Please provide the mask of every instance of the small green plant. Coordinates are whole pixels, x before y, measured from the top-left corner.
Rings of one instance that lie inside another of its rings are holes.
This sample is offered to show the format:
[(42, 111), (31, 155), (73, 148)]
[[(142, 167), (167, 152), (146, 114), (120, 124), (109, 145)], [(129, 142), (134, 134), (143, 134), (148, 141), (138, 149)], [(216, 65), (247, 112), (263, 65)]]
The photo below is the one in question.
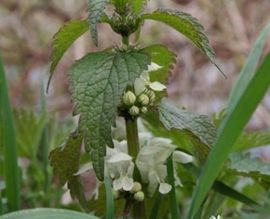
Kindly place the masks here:
[[(50, 155), (51, 163), (62, 184), (67, 183), (73, 198), (77, 198), (86, 211), (94, 211), (96, 215), (103, 216), (106, 209), (106, 218), (113, 218), (117, 216), (136, 218), (163, 218), (171, 214), (171, 218), (180, 218), (188, 212), (180, 213), (179, 205), (184, 206), (178, 200), (176, 187), (182, 184), (179, 177), (183, 172), (194, 180), (200, 175), (201, 170), (200, 166), (204, 164), (203, 170), (195, 191), (188, 218), (208, 218), (218, 212), (212, 210), (212, 203), (203, 202), (210, 189), (230, 197), (251, 206), (257, 206), (256, 202), (216, 179), (236, 140), (264, 94), (269, 84), (269, 75), (265, 76), (269, 62), (268, 57), (255, 75), (256, 67), (243, 70), (238, 84), (233, 91), (224, 117), (218, 130), (207, 116), (197, 114), (175, 107), (166, 100), (166, 82), (175, 61), (175, 54), (164, 45), (156, 44), (146, 47), (142, 47), (139, 42), (140, 27), (148, 20), (153, 20), (166, 24), (185, 36), (207, 56), (215, 66), (214, 52), (210, 45), (202, 26), (197, 19), (186, 13), (173, 10), (159, 9), (150, 13), (144, 11), (147, 0), (88, 0), (89, 12), (88, 20), (76, 21), (71, 21), (61, 28), (54, 38), (51, 69), (51, 76), (64, 53), (77, 38), (87, 31), (89, 25), (93, 43), (98, 44), (98, 34), (97, 27), (98, 23), (108, 23), (114, 31), (122, 37), (122, 43), (102, 51), (87, 54), (72, 66), (69, 73), (74, 111), (73, 115), (79, 115), (79, 121), (77, 129), (70, 135), (64, 147), (52, 151)], [(94, 169), (97, 179), (96, 197), (98, 201), (89, 200), (84, 196), (83, 187), (80, 181), (80, 175), (84, 170)], [(80, 160), (82, 143), (84, 143), (84, 152), (90, 154), (91, 160), (83, 165)], [(112, 15), (106, 14), (106, 5), (113, 5), (114, 11)], [(119, 117), (125, 120), (125, 129), (121, 129), (118, 122)], [(257, 62), (262, 51), (256, 51), (252, 61)], [(125, 139), (114, 133), (126, 133)], [(256, 95), (250, 94), (259, 86)], [(249, 98), (248, 109), (243, 113)], [(264, 41), (265, 35), (259, 40)], [(210, 158), (206, 160), (210, 151)]]
[[(176, 55), (165, 46), (160, 44), (155, 44), (145, 47), (140, 44), (140, 29), (149, 19), (166, 24), (185, 36), (208, 57), (216, 67), (214, 52), (199, 21), (189, 14), (173, 10), (159, 9), (149, 13), (144, 11), (148, 0), (88, 0), (89, 14), (88, 19), (71, 21), (62, 27), (54, 36), (49, 83), (59, 62), (72, 43), (90, 28), (92, 42), (98, 45), (98, 35), (97, 26), (100, 22), (109, 24), (116, 34), (122, 36), (122, 42), (102, 51), (89, 53), (73, 64), (69, 72), (70, 84), (74, 109), (73, 115), (79, 117), (77, 127), (69, 136), (63, 145), (50, 152), (49, 159), (60, 185), (67, 185), (73, 199), (77, 199), (84, 211), (103, 218), (165, 218), (180, 219), (248, 218), (251, 214), (255, 217), (262, 217), (268, 214), (269, 198), (260, 199), (258, 194), (264, 194), (270, 189), (269, 185), (270, 167), (258, 159), (251, 158), (245, 150), (270, 143), (269, 130), (255, 133), (244, 133), (243, 129), (266, 92), (270, 83), (270, 54), (258, 65), (270, 28), (270, 24), (262, 31), (231, 93), (226, 109), (214, 117), (213, 121), (207, 116), (194, 113), (174, 106), (166, 99), (166, 83), (175, 62)], [(0, 67), (0, 120), (0, 139), (5, 151), (4, 157), (6, 189), (1, 187), (0, 206), (1, 214), (3, 210), (3, 199), (7, 197), (8, 211), (18, 210), (19, 206), (19, 180), (17, 170), (15, 143), (16, 135), (19, 156), (29, 157), (36, 169), (28, 174), (43, 176), (35, 191), (32, 187), (33, 193), (44, 189), (43, 200), (46, 204), (54, 191), (49, 189), (49, 179), (47, 165), (49, 122), (44, 103), (42, 117), (33, 119), (33, 114), (16, 110), (12, 113), (16, 121), (14, 126), (8, 99), (4, 71)], [(38, 215), (42, 218), (54, 217), (61, 218), (95, 218), (95, 216), (65, 210), (47, 209), (35, 209), (4, 215), (3, 218), (34, 218)], [(81, 176), (94, 170), (96, 186), (92, 191), (86, 191)], [(106, 14), (106, 8), (111, 5), (114, 13)], [(250, 177), (251, 182), (245, 183), (240, 176)], [(30, 121), (31, 125), (27, 133), (23, 131)], [(35, 197), (33, 207), (40, 201), (39, 197)], [(235, 187), (238, 183), (242, 185), (241, 189)], [(19, 120), (21, 114), (26, 114)], [(31, 141), (33, 148), (29, 147)]]

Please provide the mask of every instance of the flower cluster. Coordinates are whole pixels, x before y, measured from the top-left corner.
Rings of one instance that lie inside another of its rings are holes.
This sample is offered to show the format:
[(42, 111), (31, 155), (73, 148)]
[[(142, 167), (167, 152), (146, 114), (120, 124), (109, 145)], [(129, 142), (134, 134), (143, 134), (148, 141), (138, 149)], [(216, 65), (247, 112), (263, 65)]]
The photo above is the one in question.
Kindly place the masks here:
[(124, 108), (127, 109), (129, 114), (133, 117), (137, 116), (141, 113), (143, 114), (147, 112), (148, 110), (148, 106), (151, 106), (154, 102), (156, 97), (155, 92), (162, 91), (167, 88), (166, 87), (166, 86), (156, 81), (151, 83), (149, 73), (157, 70), (161, 68), (161, 66), (160, 66), (155, 63), (151, 63), (148, 67), (147, 71), (142, 72), (141, 76), (135, 80), (133, 91), (129, 90), (126, 91), (123, 96), (122, 100)]
[[(118, 195), (118, 192), (128, 192), (134, 195), (134, 199), (138, 201), (144, 199), (144, 193), (141, 191), (142, 189), (141, 183), (147, 185), (147, 192), (149, 196), (152, 196), (157, 189), (162, 194), (168, 193), (171, 189), (171, 185), (166, 182), (167, 173), (166, 162), (169, 156), (172, 154), (175, 162), (183, 163), (192, 162), (192, 157), (189, 155), (179, 151), (175, 151), (176, 148), (169, 139), (152, 137), (149, 133), (140, 133), (140, 149), (134, 164), (132, 157), (127, 152), (127, 143), (125, 140), (121, 141), (114, 141), (115, 148), (107, 148), (106, 165), (107, 175), (109, 175), (113, 182), (113, 188)], [(142, 182), (134, 182), (133, 177), (133, 172), (136, 164), (142, 178)]]

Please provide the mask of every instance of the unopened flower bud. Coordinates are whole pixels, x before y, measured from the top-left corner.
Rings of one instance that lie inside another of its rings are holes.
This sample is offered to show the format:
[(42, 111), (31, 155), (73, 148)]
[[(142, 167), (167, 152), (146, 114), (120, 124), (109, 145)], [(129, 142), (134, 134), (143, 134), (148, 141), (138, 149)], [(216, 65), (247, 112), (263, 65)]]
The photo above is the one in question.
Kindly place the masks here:
[(120, 192), (118, 190), (114, 190), (113, 189), (112, 194), (114, 198), (114, 199), (118, 199), (120, 195)]
[(141, 109), (140, 109), (143, 114), (147, 113), (148, 110), (147, 107), (141, 107)]
[(149, 104), (149, 97), (147, 95), (143, 94), (141, 94), (138, 98), (139, 103), (140, 103), (145, 106)]
[(156, 95), (155, 95), (154, 91), (150, 90), (149, 91), (148, 89), (147, 94), (151, 103), (153, 103), (155, 100)]
[(136, 193), (142, 190), (142, 185), (138, 182), (134, 182), (133, 186), (130, 192), (132, 193)]
[(145, 196), (143, 192), (141, 191), (137, 192), (134, 194), (134, 199), (139, 202), (142, 202), (144, 200), (144, 196)]
[(132, 116), (137, 116), (138, 115), (140, 111), (138, 107), (136, 106), (132, 106), (129, 110), (129, 114)]
[(126, 91), (128, 92), (124, 93), (123, 98), (123, 103), (128, 106), (130, 106), (134, 104), (136, 100), (136, 97), (134, 93), (130, 91)]

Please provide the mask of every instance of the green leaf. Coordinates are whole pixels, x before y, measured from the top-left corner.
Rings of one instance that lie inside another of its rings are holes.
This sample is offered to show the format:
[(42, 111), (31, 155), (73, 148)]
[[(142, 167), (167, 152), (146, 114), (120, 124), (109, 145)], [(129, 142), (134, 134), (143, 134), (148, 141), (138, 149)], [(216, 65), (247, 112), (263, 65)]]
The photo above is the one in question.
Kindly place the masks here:
[(139, 13), (142, 12), (142, 9), (143, 11), (145, 4), (146, 6), (147, 0), (129, 0), (130, 3), (132, 7), (132, 11), (135, 13)]
[(99, 23), (101, 18), (104, 13), (106, 6), (110, 1), (111, 0), (88, 0), (88, 4), (89, 14), (88, 20), (90, 25), (90, 30), (93, 41), (97, 46), (98, 42), (98, 38), (97, 27), (97, 23)]
[(69, 177), (68, 182), (68, 189), (70, 190), (70, 194), (73, 200), (77, 199), (78, 200), (81, 206), (86, 212), (90, 212), (91, 210), (87, 200), (84, 193), (84, 188), (81, 182), (80, 177), (76, 175), (73, 175)]
[(239, 174), (246, 176), (257, 178), (261, 178), (266, 175), (269, 180), (270, 178), (270, 167), (269, 163), (266, 163), (262, 161), (258, 158), (251, 158), (249, 154), (236, 153), (232, 153), (229, 158), (229, 161), (228, 168), (233, 171)]
[(168, 177), (168, 181), (172, 187), (172, 188), (169, 194), (170, 200), (170, 204), (171, 218), (174, 219), (179, 219), (181, 218), (179, 209), (178, 204), (176, 199), (175, 182), (174, 173), (174, 169), (172, 155), (167, 159), (167, 167)]
[(181, 130), (175, 129), (167, 130), (164, 126), (159, 120), (159, 116), (158, 113), (154, 112), (148, 112), (144, 117), (143, 115), (143, 120), (144, 124), (151, 133), (156, 136), (161, 137), (168, 138), (172, 140), (173, 144), (177, 145), (180, 149), (194, 156), (202, 163), (204, 162), (210, 150), (210, 147), (206, 145), (195, 135), (191, 132), (187, 130)]
[(110, 178), (106, 177), (104, 181), (105, 181), (106, 197), (106, 219), (113, 219), (115, 218), (114, 213), (114, 198), (112, 192), (112, 186)]
[[(195, 190), (192, 203), (189, 214), (189, 218), (192, 218), (193, 216), (199, 208), (211, 186), (217, 176), (228, 156), (234, 144), (252, 115), (256, 108), (259, 103), (267, 91), (270, 83), (270, 76), (269, 72), (270, 66), (270, 53), (269, 53), (253, 77), (251, 77), (244, 90), (240, 90), (242, 91), (236, 94), (238, 95), (229, 101), (227, 109), (226, 114), (219, 128), (218, 132), (218, 136), (214, 146), (205, 165), (199, 181)], [(245, 74), (246, 72), (241, 73)]]
[(248, 57), (245, 65), (242, 69), (240, 73), (239, 78), (234, 85), (232, 90), (230, 94), (228, 102), (233, 105), (237, 104), (238, 98), (242, 95), (249, 85), (249, 83), (252, 79), (253, 78), (259, 63), (265, 44), (267, 41), (270, 31), (270, 22), (261, 32), (254, 45)]
[(0, 147), (3, 147), (4, 163), (4, 167), (6, 187), (6, 194), (8, 205), (8, 211), (14, 211), (20, 209), (20, 201), (19, 196), (20, 198), (19, 185), (19, 172), (17, 160), (16, 141), (16, 135), (14, 125), (12, 112), (9, 99), (8, 88), (4, 68), (3, 62), (0, 54), (0, 134)]
[(52, 48), (52, 53), (50, 58), (51, 60), (50, 73), (50, 77), (47, 86), (47, 91), (54, 71), (59, 62), (65, 53), (68, 49), (74, 42), (77, 39), (82, 35), (88, 30), (88, 22), (85, 20), (75, 20), (67, 23), (59, 29), (59, 31), (54, 35), (52, 44), (53, 50)]
[(193, 135), (197, 137), (197, 138), (202, 144), (199, 145), (202, 154), (207, 154), (209, 150), (213, 144), (216, 138), (216, 129), (214, 125), (213, 125), (208, 117), (204, 115), (199, 115), (176, 107), (172, 105), (165, 99), (163, 99), (160, 104), (158, 108), (159, 112), (159, 118), (167, 130), (177, 130), (188, 131)]
[(265, 130), (267, 131), (258, 131), (250, 133), (242, 133), (242, 134), (237, 140), (233, 147), (233, 150), (236, 151), (246, 150), (257, 147), (268, 145), (270, 144), (270, 130)]
[(171, 70), (176, 61), (176, 55), (165, 46), (163, 45), (153, 45), (143, 49), (144, 51), (148, 53), (151, 58), (151, 61), (158, 64), (159, 65), (163, 67), (157, 71), (151, 72), (150, 77), (151, 77), (151, 81), (158, 81), (162, 83), (166, 83), (167, 81)]
[(151, 13), (147, 13), (142, 15), (142, 19), (144, 20), (148, 19), (158, 21), (164, 23), (173, 28), (184, 35), (194, 43), (209, 59), (214, 65), (216, 65), (219, 70), (220, 70), (218, 66), (215, 63), (215, 54), (204, 31), (204, 27), (200, 24), (198, 20), (189, 14), (180, 11), (160, 9)]
[(25, 157), (29, 159), (35, 159), (37, 155), (38, 150), (40, 141), (41, 140), (43, 131), (47, 122), (47, 116), (44, 114), (40, 116), (38, 116), (33, 112), (28, 110), (22, 109), (14, 109), (13, 113), (14, 115), (14, 120), (15, 128), (17, 136), (16, 140), (18, 151), (19, 156)]
[(86, 151), (90, 151), (93, 164), (97, 177), (101, 180), (103, 180), (104, 170), (104, 158), (106, 151), (106, 145), (113, 146), (111, 135), (111, 126), (114, 124), (117, 113), (117, 108), (120, 103), (122, 95), (128, 85), (132, 85), (137, 77), (141, 74), (143, 70), (146, 70), (150, 61), (148, 55), (141, 51), (113, 52), (105, 52), (90, 53), (75, 63), (71, 70), (70, 75), (73, 99), (75, 103), (75, 109), (76, 113), (80, 114), (81, 122), (81, 129), (83, 132), (84, 140)]
[(71, 133), (68, 139), (64, 145), (55, 149), (50, 152), (50, 156), (49, 157), (51, 166), (53, 167), (54, 173), (59, 179), (61, 185), (63, 185), (78, 171), (79, 167), (79, 161), (81, 149), (82, 140), (82, 136), (77, 129), (75, 132)]
[(61, 209), (47, 208), (35, 208), (37, 209), (33, 209), (23, 210), (8, 214), (1, 216), (1, 219), (46, 219), (50, 218), (55, 219), (81, 219), (98, 219), (95, 216), (78, 212), (74, 211)]

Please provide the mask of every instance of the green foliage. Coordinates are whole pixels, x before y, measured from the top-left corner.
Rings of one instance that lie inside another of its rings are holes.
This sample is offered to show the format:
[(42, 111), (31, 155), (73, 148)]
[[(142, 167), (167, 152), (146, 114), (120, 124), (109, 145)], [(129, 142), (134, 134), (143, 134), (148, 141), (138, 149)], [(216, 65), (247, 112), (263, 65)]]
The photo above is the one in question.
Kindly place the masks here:
[(268, 182), (270, 179), (270, 164), (262, 161), (258, 158), (251, 158), (249, 154), (236, 153), (232, 153), (229, 158), (229, 161), (228, 168), (233, 171), (238, 175), (242, 175), (252, 177), (256, 179), (266, 179)]
[[(220, 126), (218, 131), (218, 135), (217, 139), (204, 168), (196, 189), (194, 195), (189, 215), (191, 219), (198, 209), (200, 205), (203, 201), (206, 195), (214, 180), (217, 176), (228, 156), (235, 142), (241, 133), (244, 127), (249, 120), (252, 114), (268, 89), (270, 82), (270, 76), (269, 72), (270, 66), (270, 53), (269, 53), (255, 74), (248, 81), (247, 85), (244, 90), (237, 92), (234, 97), (228, 104), (226, 114)], [(247, 72), (242, 72), (243, 75)], [(239, 78), (245, 78), (244, 76)]]
[[(84, 20), (75, 20), (67, 23), (59, 29), (59, 31), (54, 35), (52, 45), (53, 50), (51, 55), (50, 78), (50, 80), (56, 67), (63, 56), (68, 49), (74, 42), (77, 39), (88, 30), (88, 22)], [(49, 86), (50, 81), (49, 79), (48, 86)]]
[(162, 68), (151, 73), (150, 75), (151, 81), (158, 81), (162, 83), (166, 83), (168, 79), (170, 72), (176, 60), (176, 55), (165, 46), (163, 45), (153, 45), (143, 49), (144, 51), (148, 53), (151, 58), (151, 61), (158, 64), (158, 65), (162, 66)]
[(270, 130), (265, 130), (267, 131), (258, 131), (250, 133), (248, 133), (244, 132), (237, 140), (233, 147), (234, 152), (235, 151), (239, 151), (246, 150), (257, 147), (268, 145), (270, 144)]
[(106, 219), (113, 219), (115, 218), (114, 213), (115, 208), (114, 203), (114, 198), (112, 192), (112, 186), (111, 179), (108, 177), (106, 177), (104, 181), (105, 181), (106, 197)]
[(20, 197), (19, 188), (19, 172), (17, 160), (16, 141), (16, 137), (14, 125), (12, 112), (9, 99), (8, 88), (1, 56), (0, 57), (0, 134), (0, 143), (1, 149), (3, 146), (4, 162), (4, 166), (6, 189), (6, 196), (8, 204), (8, 210), (13, 211), (18, 210), (20, 206), (20, 202), (19, 195)]
[(61, 147), (59, 147), (51, 151), (49, 157), (52, 168), (53, 166), (54, 174), (58, 176), (60, 184), (63, 185), (78, 171), (79, 167), (79, 162), (81, 149), (82, 139), (82, 135), (76, 130), (75, 132), (71, 133), (65, 144)]
[(132, 7), (132, 11), (135, 13), (139, 13), (142, 12), (142, 11), (148, 0), (129, 0), (130, 3)]
[(97, 23), (99, 23), (101, 18), (104, 13), (106, 6), (110, 1), (111, 0), (88, 0), (89, 15), (88, 18), (90, 26), (90, 30), (93, 42), (97, 45), (98, 43)]
[(37, 155), (40, 141), (42, 136), (43, 131), (48, 120), (46, 115), (37, 116), (34, 112), (24, 109), (16, 109), (13, 111), (14, 117), (14, 121), (16, 133), (16, 142), (18, 150), (18, 154), (23, 157), (31, 159), (35, 159)]
[(159, 10), (155, 11), (151, 13), (147, 13), (142, 15), (142, 19), (144, 20), (148, 19), (158, 21), (168, 25), (184, 35), (189, 39), (208, 57), (211, 62), (217, 66), (215, 63), (215, 56), (214, 52), (209, 43), (209, 41), (204, 31), (204, 29), (202, 25), (198, 22), (198, 20), (189, 14), (180, 11), (159, 9)]
[(91, 151), (92, 162), (98, 178), (103, 181), (104, 168), (105, 145), (113, 146), (111, 135), (111, 127), (115, 121), (117, 113), (117, 108), (121, 100), (122, 95), (127, 86), (132, 84), (136, 78), (140, 75), (142, 71), (146, 69), (150, 61), (149, 60), (148, 55), (141, 51), (113, 52), (104, 51), (104, 52), (91, 53), (84, 57), (73, 65), (70, 74), (73, 99), (76, 105), (76, 113), (80, 114), (81, 122), (80, 127), (83, 133), (86, 151)]
[(98, 218), (92, 215), (80, 213), (75, 211), (59, 209), (47, 208), (35, 208), (37, 209), (23, 210), (1, 216), (1, 219), (46, 219), (50, 218), (54, 219), (75, 219), (73, 218), (80, 219), (96, 219)]

